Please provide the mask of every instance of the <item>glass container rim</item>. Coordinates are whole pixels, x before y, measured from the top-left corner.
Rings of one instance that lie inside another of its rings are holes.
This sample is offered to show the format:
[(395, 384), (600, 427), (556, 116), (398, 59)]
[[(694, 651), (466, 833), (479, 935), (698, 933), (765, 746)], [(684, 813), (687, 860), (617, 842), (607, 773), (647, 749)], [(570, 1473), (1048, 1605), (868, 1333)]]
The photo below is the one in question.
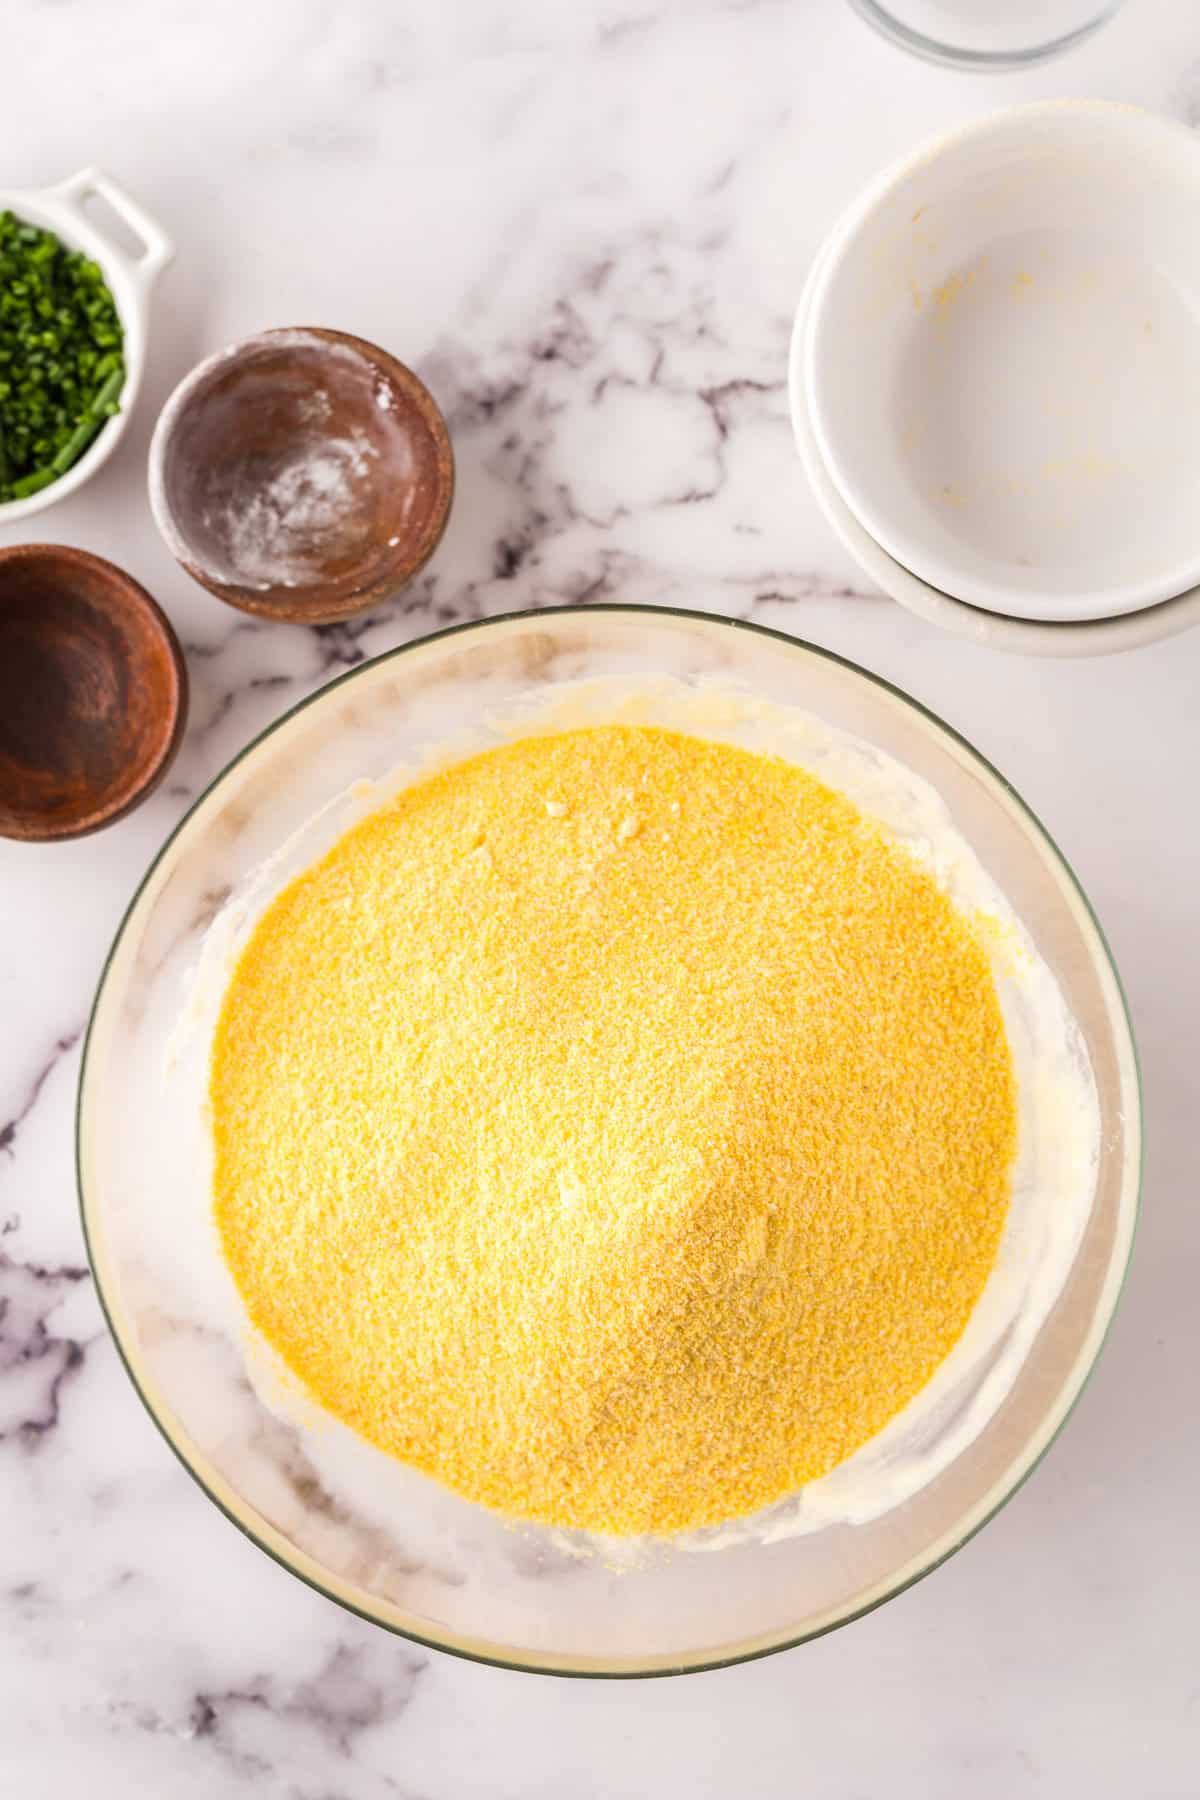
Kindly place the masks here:
[(848, 0), (851, 9), (891, 44), (935, 65), (968, 71), (1004, 73), (1035, 66), (1079, 45), (1096, 32), (1120, 10), (1125, 0), (1107, 0), (1093, 18), (1053, 38), (1023, 48), (1000, 51), (975, 50), (936, 38), (902, 22), (877, 0)]

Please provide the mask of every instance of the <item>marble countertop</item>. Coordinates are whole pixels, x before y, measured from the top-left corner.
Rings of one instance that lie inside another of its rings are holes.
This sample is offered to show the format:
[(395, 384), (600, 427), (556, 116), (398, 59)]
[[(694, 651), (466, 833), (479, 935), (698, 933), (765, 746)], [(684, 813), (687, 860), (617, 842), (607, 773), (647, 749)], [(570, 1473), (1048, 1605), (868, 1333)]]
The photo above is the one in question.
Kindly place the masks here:
[[(1194, 1645), (1200, 1457), (1195, 1421), (1200, 1245), (1192, 1132), (1200, 1107), (1196, 1051), (1200, 633), (1119, 658), (1068, 664), (1004, 657), (938, 635), (868, 589), (819, 517), (791, 448), (783, 380), (790, 317), (811, 254), (832, 215), (876, 165), (935, 128), (1010, 101), (1066, 93), (1117, 96), (1200, 121), (1200, 20), (1177, 0), (1132, 0), (1114, 24), (1065, 61), (1018, 77), (973, 78), (920, 66), (882, 44), (837, 0), (488, 0), (402, 8), (384, 0), (30, 2), (6, 18), (0, 173), (8, 186), (38, 185), (95, 161), (126, 183), (177, 239), (180, 253), (159, 294), (146, 386), (133, 427), (100, 477), (23, 533), (87, 546), (126, 565), (162, 600), (187, 646), (193, 722), (167, 786), (138, 813), (96, 838), (61, 846), (0, 845), (0, 1791), (38, 1800), (257, 1795), (266, 1800), (546, 1800), (647, 1796), (932, 1800), (1195, 1795), (1200, 1676)], [(916, 1589), (830, 1639), (733, 1671), (647, 1684), (564, 1682), (475, 1667), (386, 1636), (300, 1586), (230, 1527), (176, 1464), (133, 1396), (102, 1323), (83, 1252), (73, 1185), (72, 1113), (80, 1040), (102, 958), (133, 884), (181, 810), (252, 733), (331, 675), (448, 621), (599, 596), (695, 605), (775, 624), (862, 661), (944, 714), (1011, 777), (1063, 846), (1098, 908), (1126, 980), (1144, 1061), (1149, 1149), (1144, 1220), (1126, 1299), (1094, 1381), (1046, 1464), (977, 1541)], [(180, 574), (153, 533), (143, 486), (148, 434), (167, 391), (198, 356), (251, 329), (294, 322), (331, 323), (385, 343), (422, 370), (452, 420), (461, 480), (450, 531), (426, 574), (393, 604), (347, 626), (264, 626), (227, 610)]]

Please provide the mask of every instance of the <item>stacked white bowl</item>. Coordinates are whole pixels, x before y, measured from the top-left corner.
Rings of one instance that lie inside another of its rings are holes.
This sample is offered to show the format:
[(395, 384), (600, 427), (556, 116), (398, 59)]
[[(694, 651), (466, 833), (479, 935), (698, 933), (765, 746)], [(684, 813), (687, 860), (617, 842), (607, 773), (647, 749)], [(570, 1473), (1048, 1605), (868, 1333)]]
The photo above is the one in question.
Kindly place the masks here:
[(793, 331), (790, 377), (792, 416), (801, 457), (830, 522), (867, 573), (900, 603), (947, 629), (1005, 648), (1054, 655), (1094, 654), (1143, 644), (1200, 622), (1200, 139), (1187, 128), (1130, 107), (1086, 100), (1008, 109), (931, 143), (882, 175), (834, 226), (814, 262)]

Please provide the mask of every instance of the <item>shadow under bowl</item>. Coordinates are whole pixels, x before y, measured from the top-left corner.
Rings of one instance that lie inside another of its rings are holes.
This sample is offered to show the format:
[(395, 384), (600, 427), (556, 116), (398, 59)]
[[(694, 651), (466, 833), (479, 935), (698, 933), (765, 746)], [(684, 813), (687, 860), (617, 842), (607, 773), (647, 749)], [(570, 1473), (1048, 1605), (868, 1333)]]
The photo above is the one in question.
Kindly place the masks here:
[(34, 544), (0, 550), (0, 836), (37, 841), (71, 838), (95, 831), (129, 812), (159, 784), (179, 747), (187, 716), (187, 675), (180, 646), (165, 615), (141, 585), (109, 562), (75, 548)]
[(308, 327), (264, 331), (203, 362), (178, 386), (159, 419), (150, 454), (150, 500), (161, 532), (176, 558), (201, 586), (237, 608), (264, 617), (308, 623), (342, 620), (385, 600), (417, 575), (441, 539), (454, 493), (454, 463), (447, 426), (433, 398), (417, 376), (388, 352), (347, 333)]

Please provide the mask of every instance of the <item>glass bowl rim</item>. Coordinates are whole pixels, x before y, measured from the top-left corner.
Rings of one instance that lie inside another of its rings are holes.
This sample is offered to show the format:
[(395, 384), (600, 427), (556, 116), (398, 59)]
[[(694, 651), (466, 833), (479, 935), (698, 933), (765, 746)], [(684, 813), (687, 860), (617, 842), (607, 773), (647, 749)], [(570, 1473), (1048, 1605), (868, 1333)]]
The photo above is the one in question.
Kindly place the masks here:
[(999, 51), (975, 50), (937, 38), (899, 20), (881, 0), (848, 0), (851, 9), (889, 43), (929, 63), (970, 72), (1003, 73), (1036, 66), (1083, 43), (1114, 17), (1124, 4), (1124, 0), (1104, 0), (1093, 18), (1053, 37), (1025, 47)]
[[(150, 1419), (182, 1467), (219, 1512), (275, 1564), (332, 1603), (396, 1637), (475, 1663), (523, 1673), (592, 1680), (648, 1679), (708, 1672), (758, 1660), (821, 1638), (875, 1611), (934, 1572), (997, 1516), (1030, 1477), (1059, 1438), (1091, 1378), (1108, 1339), (1124, 1292), (1140, 1219), (1145, 1167), (1143, 1079), (1128, 999), (1104, 930), (1075, 871), (1046, 827), (1004, 775), (963, 734), (894, 683), (837, 652), (771, 626), (708, 611), (655, 604), (604, 602), (522, 609), (454, 623), (367, 658), (296, 701), (251, 738), (206, 783), (168, 833), (139, 878), (119, 922), (102, 965), (83, 1038), (74, 1117), (75, 1178), (82, 1233), (100, 1307), (124, 1371)], [(982, 1515), (922, 1565), (858, 1607), (812, 1629), (703, 1660), (657, 1661), (647, 1666), (592, 1668), (481, 1651), (397, 1625), (333, 1591), (267, 1542), (226, 1504), (178, 1443), (140, 1379), (120, 1333), (102, 1281), (90, 1231), (88, 1190), (83, 1168), (82, 1125), (93, 1031), (115, 957), (143, 894), (164, 859), (196, 813), (228, 776), (291, 719), (358, 677), (419, 648), (464, 633), (515, 622), (582, 612), (592, 615), (643, 615), (690, 620), (762, 637), (836, 665), (907, 706), (976, 762), (1013, 802), (1027, 830), (1044, 844), (1080, 903), (1113, 984), (1128, 1042), (1135, 1100), (1136, 1155), (1128, 1241), (1106, 1319), (1086, 1367), (1071, 1371), (1078, 1384), (1048, 1438)]]

